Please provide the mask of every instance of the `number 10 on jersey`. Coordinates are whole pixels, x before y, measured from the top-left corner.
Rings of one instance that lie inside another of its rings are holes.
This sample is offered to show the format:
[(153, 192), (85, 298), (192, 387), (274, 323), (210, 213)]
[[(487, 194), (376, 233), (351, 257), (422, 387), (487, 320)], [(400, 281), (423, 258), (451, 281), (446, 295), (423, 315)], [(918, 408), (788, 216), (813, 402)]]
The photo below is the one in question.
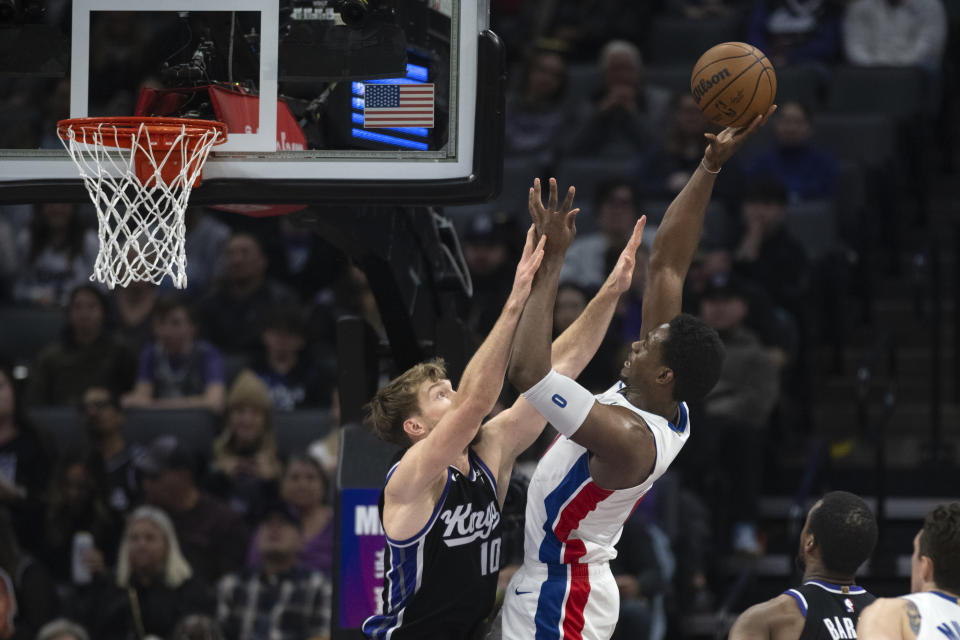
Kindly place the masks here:
[(500, 552), (501, 544), (501, 540), (499, 537), (490, 541), (484, 541), (480, 547), (481, 560), (480, 558), (481, 570), (481, 575), (487, 575), (499, 571)]

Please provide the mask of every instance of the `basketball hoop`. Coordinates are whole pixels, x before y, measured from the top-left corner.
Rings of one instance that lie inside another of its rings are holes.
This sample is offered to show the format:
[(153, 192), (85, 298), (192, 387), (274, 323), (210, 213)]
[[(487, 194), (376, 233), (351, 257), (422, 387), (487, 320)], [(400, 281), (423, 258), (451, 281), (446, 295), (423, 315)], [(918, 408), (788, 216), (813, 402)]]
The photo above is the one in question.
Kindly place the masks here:
[(222, 122), (188, 119), (144, 117), (69, 118), (58, 122), (58, 135), (79, 170), (98, 215), (100, 247), (91, 279), (107, 285), (110, 289), (137, 281), (160, 282), (168, 274), (177, 288), (186, 288), (185, 228), (184, 215), (192, 188), (200, 184), (203, 165), (212, 147), (226, 141), (228, 127)]

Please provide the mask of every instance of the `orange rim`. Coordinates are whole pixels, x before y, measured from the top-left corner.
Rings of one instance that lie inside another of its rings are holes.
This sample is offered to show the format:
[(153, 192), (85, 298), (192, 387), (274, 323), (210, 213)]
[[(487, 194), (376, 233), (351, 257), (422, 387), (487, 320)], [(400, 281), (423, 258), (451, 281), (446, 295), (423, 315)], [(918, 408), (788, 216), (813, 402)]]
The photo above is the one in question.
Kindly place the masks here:
[(60, 120), (57, 125), (58, 135), (65, 140), (70, 140), (70, 131), (80, 143), (87, 144), (88, 137), (92, 139), (98, 132), (102, 134), (104, 128), (113, 129), (117, 135), (104, 138), (101, 142), (104, 146), (118, 146), (122, 148), (130, 148), (134, 136), (140, 131), (141, 125), (145, 125), (152, 147), (169, 148), (183, 132), (189, 139), (198, 139), (212, 131), (217, 135), (213, 144), (221, 144), (227, 141), (227, 124), (217, 121), (183, 118), (145, 117), (128, 116), (126, 117), (94, 117)]

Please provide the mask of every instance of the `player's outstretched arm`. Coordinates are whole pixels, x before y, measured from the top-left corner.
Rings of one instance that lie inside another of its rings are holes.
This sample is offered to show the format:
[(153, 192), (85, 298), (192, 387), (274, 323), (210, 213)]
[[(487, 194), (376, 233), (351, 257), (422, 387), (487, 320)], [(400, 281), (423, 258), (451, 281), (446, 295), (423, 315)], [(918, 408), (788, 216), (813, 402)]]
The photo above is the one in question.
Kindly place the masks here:
[(864, 609), (859, 618), (857, 628), (857, 637), (862, 640), (915, 640), (920, 630), (921, 616), (915, 604), (908, 600), (897, 598), (880, 598)]
[(550, 333), (560, 271), (567, 251), (575, 235), (575, 217), (579, 210), (573, 209), (574, 187), (569, 188), (562, 204), (558, 205), (558, 190), (556, 180), (551, 178), (549, 182), (549, 191), (547, 205), (543, 204), (540, 180), (536, 179), (528, 194), (528, 207), (536, 229), (541, 236), (546, 235), (548, 239), (544, 248), (544, 257), (518, 327), (509, 369), (509, 379), (519, 390), (527, 390), (551, 370), (551, 340)]
[(655, 328), (670, 321), (681, 312), (683, 283), (701, 236), (706, 209), (709, 203), (716, 176), (724, 164), (752, 133), (765, 123), (776, 108), (774, 104), (764, 116), (759, 116), (746, 128), (728, 128), (716, 135), (709, 133), (705, 134), (709, 142), (702, 161), (685, 186), (669, 206), (657, 231), (651, 254), (647, 287), (644, 294), (642, 327), (639, 338), (643, 339)]
[[(603, 340), (621, 295), (630, 288), (638, 249), (640, 245), (646, 220), (644, 215), (636, 224), (631, 237), (601, 288), (578, 317), (552, 344), (551, 353), (552, 366), (558, 373), (576, 379), (593, 357)], [(547, 422), (532, 405), (521, 397), (507, 410), (501, 413), (485, 426), (484, 441), (496, 445), (499, 450), (498, 467), (512, 467), (515, 458), (538, 438)]]
[[(495, 325), (469, 362), (461, 379), (461, 383), (450, 411), (443, 416), (428, 436), (410, 447), (386, 488), (391, 502), (400, 503), (417, 500), (443, 469), (457, 459), (475, 436), (483, 419), (492, 409), (501, 391), (511, 346), (522, 311), (530, 293), (534, 277), (543, 258), (546, 237), (535, 243), (535, 231), (532, 226), (528, 232), (522, 256), (517, 267), (513, 288)], [(427, 393), (450, 393), (450, 389), (438, 386)]]

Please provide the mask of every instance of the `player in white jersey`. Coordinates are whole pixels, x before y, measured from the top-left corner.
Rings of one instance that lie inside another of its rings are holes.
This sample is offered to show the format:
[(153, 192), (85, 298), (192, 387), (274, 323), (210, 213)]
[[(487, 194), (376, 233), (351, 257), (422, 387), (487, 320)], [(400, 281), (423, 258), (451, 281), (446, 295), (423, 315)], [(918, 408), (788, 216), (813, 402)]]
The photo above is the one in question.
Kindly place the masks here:
[(922, 528), (915, 538), (911, 569), (911, 594), (896, 598), (879, 599), (863, 611), (857, 627), (857, 636), (862, 640), (960, 640), (960, 516), (960, 503), (955, 502), (938, 506), (927, 515)]
[(547, 236), (543, 261), (517, 330), (509, 372), (510, 380), (562, 435), (541, 459), (529, 485), (526, 514), (524, 563), (508, 587), (502, 615), (503, 639), (605, 639), (611, 637), (618, 615), (619, 594), (608, 564), (627, 518), (654, 481), (663, 474), (689, 437), (691, 427), (685, 400), (696, 400), (708, 394), (719, 377), (724, 350), (718, 334), (698, 319), (681, 313), (683, 283), (700, 238), (705, 214), (716, 176), (725, 162), (776, 108), (743, 129), (726, 129), (718, 135), (707, 134), (708, 144), (699, 167), (667, 210), (654, 241), (644, 299), (642, 329), (621, 372), (622, 381), (596, 397), (552, 368), (549, 328), (562, 262), (575, 233), (575, 211), (569, 209), (570, 194), (559, 208), (556, 183), (551, 179), (547, 207), (543, 205), (538, 181), (530, 192), (528, 204), (538, 232)]

